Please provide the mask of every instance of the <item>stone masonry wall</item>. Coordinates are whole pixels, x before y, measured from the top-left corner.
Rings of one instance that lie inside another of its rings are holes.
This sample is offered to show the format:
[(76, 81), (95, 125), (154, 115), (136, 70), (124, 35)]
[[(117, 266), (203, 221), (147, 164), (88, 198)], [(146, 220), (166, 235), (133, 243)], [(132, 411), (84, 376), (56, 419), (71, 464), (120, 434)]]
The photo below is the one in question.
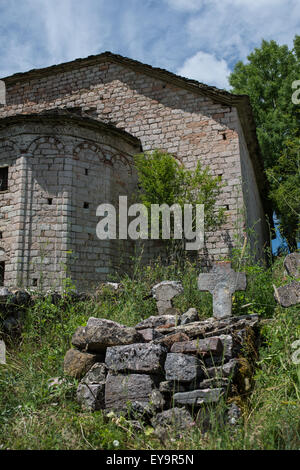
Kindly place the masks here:
[(17, 259), (18, 255), (17, 251), (20, 240), (20, 232), (24, 228), (19, 218), (20, 211), (22, 210), (22, 200), (21, 187), (22, 183), (23, 169), (25, 162), (23, 156), (18, 153), (14, 142), (8, 138), (0, 142), (0, 167), (8, 167), (8, 189), (0, 192), (0, 261), (5, 263), (5, 282), (11, 285), (16, 285), (17, 275), (18, 277), (17, 266)]
[(268, 241), (270, 237), (269, 229), (265, 219), (265, 212), (262, 203), (255, 176), (253, 165), (249, 156), (249, 152), (239, 123), (238, 130), (239, 128), (239, 137), (241, 161), (242, 179), (242, 187), (244, 203), (244, 209), (243, 211), (246, 218), (246, 225), (249, 229), (248, 237), (249, 237), (253, 252), (256, 253), (256, 258), (261, 260), (264, 256), (263, 251), (266, 246), (267, 248)]
[(0, 127), (0, 166), (9, 166), (8, 189), (0, 194), (0, 205), (1, 209), (0, 230), (2, 234), (0, 241), (0, 262), (5, 260), (5, 287), (21, 286), (53, 289), (61, 287), (62, 279), (70, 275), (78, 288), (89, 290), (106, 278), (116, 265), (128, 268), (133, 248), (131, 241), (100, 241), (96, 236), (96, 228), (99, 218), (95, 215), (98, 205), (105, 202), (114, 202), (119, 195), (131, 195), (136, 184), (136, 178), (132, 169), (132, 155), (138, 151), (140, 145), (138, 141), (134, 142), (127, 141), (116, 135), (110, 135), (106, 128), (96, 129), (82, 128), (77, 123), (62, 117), (60, 121), (40, 115), (36, 120), (32, 119)]
[(236, 109), (218, 104), (209, 98), (139, 72), (119, 64), (107, 61), (67, 71), (50, 74), (46, 76), (18, 82), (7, 86), (7, 106), (0, 109), (0, 118), (20, 113), (30, 113), (58, 107), (80, 107), (88, 113), (102, 121), (112, 123), (140, 139), (144, 150), (162, 149), (172, 153), (189, 168), (194, 168), (199, 160), (205, 165), (209, 165), (213, 174), (221, 174), (225, 185), (218, 204), (225, 207), (228, 220), (221, 230), (207, 235), (205, 253), (209, 256), (215, 258), (226, 256), (235, 243), (234, 236), (239, 215), (243, 207), (242, 177), (240, 159), (239, 120)]

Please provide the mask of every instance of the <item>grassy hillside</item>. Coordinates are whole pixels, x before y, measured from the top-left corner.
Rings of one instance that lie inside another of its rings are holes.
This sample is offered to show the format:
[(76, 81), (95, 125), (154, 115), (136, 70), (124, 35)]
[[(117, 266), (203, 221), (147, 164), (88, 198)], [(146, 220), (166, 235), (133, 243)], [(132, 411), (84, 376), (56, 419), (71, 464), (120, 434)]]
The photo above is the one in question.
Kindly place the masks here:
[(71, 336), (77, 327), (85, 324), (90, 316), (108, 318), (130, 326), (155, 313), (155, 303), (149, 296), (150, 288), (157, 282), (167, 279), (182, 280), (186, 292), (176, 300), (177, 306), (182, 313), (190, 307), (197, 307), (201, 319), (212, 315), (211, 295), (198, 292), (196, 283), (198, 271), (188, 261), (181, 270), (176, 265), (164, 267), (159, 263), (151, 267), (142, 268), (137, 266), (133, 278), (125, 277), (121, 279), (123, 290), (119, 295), (106, 289), (98, 292), (97, 300), (73, 303), (68, 296), (56, 305), (51, 304), (50, 299), (36, 301), (35, 307), (28, 310), (21, 337), (13, 339), (8, 346), (7, 365), (0, 367), (0, 449), (216, 449), (300, 449), (300, 366), (292, 363), (292, 343), (300, 337), (300, 323), (299, 306), (287, 309), (280, 308), (274, 301), (272, 284), (278, 286), (285, 282), (282, 265), (283, 259), (279, 257), (269, 269), (250, 263), (235, 267), (246, 271), (248, 276), (248, 287), (246, 292), (236, 293), (234, 300), (234, 314), (257, 313), (262, 317), (262, 343), (253, 392), (250, 398), (240, 402), (243, 412), (243, 419), (238, 426), (220, 425), (223, 403), (218, 405), (212, 429), (203, 436), (198, 428), (178, 435), (168, 435), (157, 438), (150, 427), (141, 427), (138, 432), (125, 418), (106, 418), (101, 411), (93, 413), (83, 412), (74, 400), (77, 381), (68, 379), (63, 385), (49, 389), (48, 380), (54, 377), (63, 377), (63, 360), (65, 352), (69, 349)]

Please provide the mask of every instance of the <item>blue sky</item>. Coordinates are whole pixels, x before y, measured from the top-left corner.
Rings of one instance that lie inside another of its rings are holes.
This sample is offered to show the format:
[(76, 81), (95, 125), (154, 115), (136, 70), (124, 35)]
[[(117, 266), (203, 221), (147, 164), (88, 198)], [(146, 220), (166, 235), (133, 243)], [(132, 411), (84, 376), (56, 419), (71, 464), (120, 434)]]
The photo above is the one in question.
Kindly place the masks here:
[(248, 54), (261, 43), (262, 38), (269, 40), (274, 39), (281, 44), (285, 43), (291, 46), (295, 33), (300, 34), (300, 7), (299, 0), (0, 0), (0, 78), (14, 73), (47, 66), (102, 52), (108, 50), (203, 82), (223, 88), (228, 88), (227, 78), (237, 60), (245, 60)]

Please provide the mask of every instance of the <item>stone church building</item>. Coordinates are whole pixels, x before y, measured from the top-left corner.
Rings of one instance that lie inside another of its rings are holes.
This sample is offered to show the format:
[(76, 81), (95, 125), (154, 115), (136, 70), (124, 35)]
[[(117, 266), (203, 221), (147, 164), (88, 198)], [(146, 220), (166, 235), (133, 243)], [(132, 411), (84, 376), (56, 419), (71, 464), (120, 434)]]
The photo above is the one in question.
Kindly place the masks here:
[[(64, 278), (71, 277), (79, 289), (91, 287), (104, 280), (114, 271), (129, 266), (137, 242), (122, 240), (99, 240), (96, 236), (96, 207), (105, 202), (115, 203), (120, 195), (133, 195), (138, 181), (133, 166), (133, 155), (142, 151), (160, 149), (170, 152), (189, 169), (193, 169), (199, 160), (204, 166), (209, 165), (212, 175), (221, 175), (224, 185), (218, 203), (226, 209), (226, 221), (219, 231), (205, 234), (205, 248), (202, 254), (207, 260), (221, 259), (229, 255), (232, 247), (243, 241), (247, 228), (254, 228), (253, 249), (259, 258), (269, 238), (265, 215), (270, 213), (265, 194), (266, 182), (262, 167), (254, 122), (248, 97), (235, 95), (105, 51), (99, 55), (3, 78), (0, 85), (0, 283), (8, 287), (20, 286), (52, 288), (62, 284)], [(146, 241), (144, 257), (155, 258), (159, 246)]]

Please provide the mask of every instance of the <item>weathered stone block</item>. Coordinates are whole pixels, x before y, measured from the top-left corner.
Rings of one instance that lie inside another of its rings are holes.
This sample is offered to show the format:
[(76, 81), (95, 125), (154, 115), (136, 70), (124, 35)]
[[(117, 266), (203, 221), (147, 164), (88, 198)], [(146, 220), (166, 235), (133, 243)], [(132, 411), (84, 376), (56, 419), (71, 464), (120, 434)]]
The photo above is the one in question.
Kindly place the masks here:
[(222, 366), (222, 372), (224, 377), (234, 377), (238, 370), (239, 364), (239, 363), (238, 359), (231, 359), (230, 361)]
[(86, 327), (80, 326), (82, 327), (78, 327), (72, 337), (71, 342), (72, 345), (79, 349), (85, 349), (87, 345), (86, 340), (85, 331), (86, 333)]
[(145, 342), (148, 342), (153, 341), (160, 338), (163, 338), (164, 336), (154, 329), (152, 328), (145, 328), (147, 329), (139, 330), (139, 332), (142, 336)]
[(81, 381), (82, 383), (95, 384), (105, 382), (107, 373), (108, 371), (106, 365), (103, 363), (95, 363), (83, 378)]
[(177, 332), (182, 332), (192, 339), (195, 338), (203, 338), (207, 333), (215, 331), (214, 330), (214, 328), (215, 324), (213, 319), (211, 318), (206, 320), (194, 322), (187, 324), (183, 325), (179, 325), (177, 328)]
[(210, 378), (220, 378), (224, 377), (227, 378), (231, 377), (234, 378), (238, 370), (238, 360), (236, 359), (231, 359), (230, 361), (221, 366), (215, 367), (213, 367), (203, 368), (203, 373), (205, 377)]
[(76, 378), (82, 378), (96, 362), (101, 362), (99, 361), (104, 360), (104, 356), (100, 356), (95, 354), (92, 354), (81, 352), (75, 349), (70, 349), (66, 354), (64, 360), (64, 370), (65, 374), (69, 375)]
[(195, 423), (191, 415), (186, 408), (175, 408), (177, 407), (170, 409), (157, 414), (152, 418), (151, 423), (154, 428), (160, 427), (164, 428), (171, 427), (177, 430), (185, 430), (195, 425)]
[(107, 349), (105, 362), (106, 362), (107, 367), (116, 372), (125, 371), (144, 373), (149, 373), (153, 374), (162, 372), (166, 355), (166, 350), (162, 345), (149, 344), (136, 344), (125, 346), (121, 346), (111, 347)]
[(186, 325), (179, 325), (176, 329), (177, 332), (182, 332), (189, 336), (192, 339), (231, 334), (235, 331), (240, 330), (244, 328), (255, 328), (259, 321), (258, 315), (245, 315), (236, 317), (235, 316), (218, 320), (214, 318), (209, 318), (209, 319), (191, 323)]
[(176, 326), (180, 321), (179, 317), (175, 315), (162, 315), (158, 316), (152, 316), (144, 320), (135, 326), (135, 330), (139, 330), (151, 328), (157, 328), (159, 327), (168, 325), (169, 326)]
[(228, 378), (222, 377), (214, 377), (216, 378), (205, 379), (198, 384), (197, 387), (197, 388), (202, 389), (210, 389), (219, 388), (228, 389), (230, 383)]
[(285, 286), (280, 287), (275, 290), (275, 298), (278, 303), (284, 307), (287, 308), (291, 306), (297, 305), (300, 301), (300, 282), (294, 281), (293, 282)]
[(157, 344), (160, 344), (164, 346), (169, 350), (175, 342), (176, 343), (177, 343), (190, 340), (189, 339), (189, 338), (186, 334), (180, 332), (172, 334), (171, 334), (164, 336), (160, 339), (154, 342)]
[(105, 382), (99, 383), (87, 383), (81, 382), (78, 387), (76, 396), (79, 404), (81, 404), (82, 408), (86, 410), (94, 411), (106, 408), (105, 407)]
[(210, 389), (196, 390), (189, 392), (177, 393), (173, 395), (174, 402), (179, 404), (192, 406), (193, 405), (199, 406), (199, 405), (211, 403), (217, 403), (224, 392), (222, 388), (217, 388), (215, 389)]
[(199, 319), (198, 313), (196, 309), (194, 308), (190, 308), (188, 311), (181, 315), (180, 320), (180, 324), (183, 325), (193, 322), (198, 321)]
[(166, 404), (166, 402), (160, 390), (154, 389), (151, 394), (150, 399), (150, 403), (151, 407), (155, 410), (163, 410)]
[(107, 377), (105, 389), (105, 407), (116, 410), (127, 410), (127, 409), (131, 402), (138, 402), (149, 405), (152, 391), (156, 388), (153, 379), (148, 375), (139, 374), (119, 375), (114, 375), (109, 373)]
[(197, 358), (193, 356), (189, 356), (185, 354), (169, 353), (168, 352), (165, 364), (166, 380), (185, 382), (190, 382), (197, 379), (201, 376), (202, 372), (201, 367), (201, 362)]
[(296, 278), (300, 277), (300, 253), (293, 253), (288, 255), (287, 255), (284, 261), (284, 266), (286, 270), (288, 275)]
[(163, 393), (166, 393), (171, 394), (169, 393), (183, 392), (187, 391), (186, 385), (176, 381), (161, 381), (159, 385), (159, 391)]
[(72, 344), (80, 349), (83, 349), (94, 352), (105, 352), (107, 347), (131, 344), (144, 341), (143, 337), (134, 328), (126, 327), (110, 320), (94, 318), (90, 318), (86, 327), (81, 327), (77, 329), (72, 339)]
[(174, 343), (171, 349), (171, 353), (194, 354), (196, 354), (204, 356), (209, 354), (216, 355), (221, 355), (223, 351), (223, 344), (219, 337), (209, 337), (211, 338), (195, 340), (191, 341)]
[(219, 338), (221, 340), (223, 347), (223, 355), (226, 361), (232, 358), (233, 354), (233, 339), (232, 335), (220, 335)]

